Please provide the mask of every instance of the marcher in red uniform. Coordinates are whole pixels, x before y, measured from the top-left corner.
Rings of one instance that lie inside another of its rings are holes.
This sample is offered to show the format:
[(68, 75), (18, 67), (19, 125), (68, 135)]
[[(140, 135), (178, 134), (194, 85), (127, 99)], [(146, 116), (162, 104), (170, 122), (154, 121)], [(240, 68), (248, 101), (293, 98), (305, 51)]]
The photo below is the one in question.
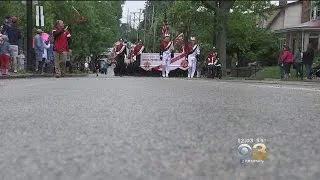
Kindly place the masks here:
[(189, 44), (188, 42), (186, 48), (188, 64), (188, 78), (193, 78), (196, 70), (197, 60), (199, 59), (200, 53), (200, 49), (197, 43), (196, 44), (196, 39), (193, 35), (190, 39), (190, 40)]
[(71, 51), (71, 35), (68, 30), (68, 27), (64, 27), (64, 24), (62, 20), (57, 20), (54, 28), (52, 32), (53, 32), (54, 42), (54, 50), (53, 48), (54, 54), (54, 61), (56, 76), (58, 79), (61, 75), (62, 77), (65, 75), (66, 69), (66, 64), (68, 53), (68, 51)]
[(207, 57), (208, 63), (208, 69), (210, 74), (211, 72), (212, 78), (217, 77), (221, 78), (221, 64), (219, 60), (219, 57), (217, 51), (215, 47), (214, 46), (212, 52), (209, 53)]
[(144, 51), (145, 53), (145, 48), (142, 42), (142, 40), (139, 40), (136, 44), (136, 45), (133, 51), (134, 67), (134, 72), (135, 74), (139, 74), (139, 76), (142, 72), (140, 67), (141, 59), (141, 55)]
[(165, 77), (169, 77), (170, 68), (171, 60), (174, 56), (174, 52), (173, 43), (174, 42), (170, 41), (170, 34), (165, 34), (165, 38), (163, 39), (161, 43), (160, 54), (160, 58), (162, 61), (162, 76)]
[(117, 69), (119, 69), (119, 73), (120, 77), (122, 77), (124, 72), (125, 65), (124, 63), (125, 55), (127, 55), (127, 49), (124, 43), (124, 40), (122, 39), (120, 39), (118, 44), (117, 44), (115, 49), (117, 64)]

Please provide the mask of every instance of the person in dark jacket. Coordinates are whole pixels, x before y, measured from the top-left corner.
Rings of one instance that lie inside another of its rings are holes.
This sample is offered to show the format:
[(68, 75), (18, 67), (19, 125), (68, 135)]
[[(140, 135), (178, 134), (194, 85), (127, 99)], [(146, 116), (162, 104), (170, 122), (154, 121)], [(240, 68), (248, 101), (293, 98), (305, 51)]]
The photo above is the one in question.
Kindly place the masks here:
[(296, 76), (297, 78), (301, 77), (302, 73), (301, 71), (302, 69), (301, 70), (302, 64), (302, 54), (303, 54), (301, 50), (301, 47), (298, 47), (298, 48), (294, 55), (294, 63), (296, 70)]
[(302, 61), (305, 66), (307, 79), (310, 80), (311, 80), (311, 74), (310, 76), (311, 67), (313, 62), (314, 56), (314, 51), (311, 44), (309, 44), (307, 49), (303, 54), (303, 59)]
[(9, 38), (10, 48), (10, 55), (12, 59), (13, 63), (14, 74), (15, 73), (17, 72), (17, 60), (19, 52), (19, 46), (18, 48), (19, 42), (20, 38), (21, 40), (21, 35), (20, 30), (19, 30), (17, 25), (18, 21), (18, 19), (16, 16), (12, 16), (14, 17), (11, 17), (12, 24), (11, 25), (7, 25), (3, 26), (2, 32), (7, 34), (8, 38)]
[(98, 78), (100, 67), (100, 62), (96, 57), (95, 62), (95, 67), (96, 75)]

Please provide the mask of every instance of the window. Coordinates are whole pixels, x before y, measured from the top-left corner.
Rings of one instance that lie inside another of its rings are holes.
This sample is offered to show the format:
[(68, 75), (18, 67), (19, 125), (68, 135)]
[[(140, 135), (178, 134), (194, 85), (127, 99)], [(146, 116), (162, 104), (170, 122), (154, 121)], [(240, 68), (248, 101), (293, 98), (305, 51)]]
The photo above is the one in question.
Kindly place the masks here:
[(316, 6), (312, 7), (314, 8), (311, 8), (310, 14), (311, 12), (310, 16), (310, 19), (316, 19), (320, 17), (320, 7)]

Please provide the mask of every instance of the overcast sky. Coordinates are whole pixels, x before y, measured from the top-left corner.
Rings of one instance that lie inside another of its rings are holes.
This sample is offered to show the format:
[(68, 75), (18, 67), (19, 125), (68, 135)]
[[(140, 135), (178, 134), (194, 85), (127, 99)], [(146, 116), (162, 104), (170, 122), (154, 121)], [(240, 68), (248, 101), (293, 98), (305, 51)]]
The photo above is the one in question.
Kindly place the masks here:
[[(126, 1), (123, 7), (122, 19), (120, 20), (124, 23), (127, 23), (127, 18), (128, 10), (129, 8), (129, 12), (139, 12), (139, 9), (144, 9), (145, 5), (145, 2), (147, 1)], [(141, 20), (143, 19), (143, 15), (141, 15)], [(133, 13), (132, 15), (132, 20), (133, 18)], [(138, 14), (135, 15), (138, 17)]]

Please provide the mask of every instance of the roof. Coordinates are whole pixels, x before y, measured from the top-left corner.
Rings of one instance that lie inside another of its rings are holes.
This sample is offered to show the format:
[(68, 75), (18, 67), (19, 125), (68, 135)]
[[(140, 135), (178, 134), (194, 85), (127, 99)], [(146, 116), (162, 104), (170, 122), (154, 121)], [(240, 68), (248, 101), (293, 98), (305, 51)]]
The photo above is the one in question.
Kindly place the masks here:
[(320, 19), (313, 19), (315, 20), (311, 20), (307, 22), (301, 24), (297, 26), (294, 27), (297, 28), (320, 28)]
[(296, 26), (292, 27), (293, 28), (288, 28), (284, 29), (276, 30), (273, 32), (279, 33), (283, 32), (296, 31), (309, 30), (313, 30), (320, 31), (320, 19), (314, 19)]
[(290, 7), (290, 6), (298, 4), (302, 2), (302, 0), (299, 0), (291, 3), (289, 3), (284, 6), (278, 6), (274, 9), (280, 9), (270, 22), (268, 24), (266, 28), (269, 29), (276, 19), (280, 16), (282, 12), (284, 12), (286, 8)]

